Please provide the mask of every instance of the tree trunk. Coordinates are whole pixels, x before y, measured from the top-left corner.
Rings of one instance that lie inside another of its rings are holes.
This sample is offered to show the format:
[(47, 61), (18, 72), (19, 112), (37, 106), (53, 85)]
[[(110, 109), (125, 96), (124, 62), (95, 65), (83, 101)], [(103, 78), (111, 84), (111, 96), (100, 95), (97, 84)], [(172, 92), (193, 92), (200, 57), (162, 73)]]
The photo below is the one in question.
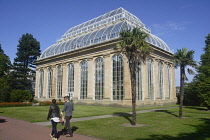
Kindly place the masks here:
[(132, 91), (132, 125), (136, 125), (136, 80), (135, 82), (136, 77), (135, 80), (132, 75), (131, 85), (132, 83), (131, 87)]
[(184, 66), (180, 66), (180, 101), (179, 114), (179, 118), (182, 118), (182, 110), (184, 95), (184, 85), (185, 71), (185, 67)]
[(135, 125), (136, 125), (136, 63), (137, 63), (135, 59), (136, 58), (130, 58), (129, 63), (130, 72), (131, 84), (132, 100), (132, 123), (130, 124)]

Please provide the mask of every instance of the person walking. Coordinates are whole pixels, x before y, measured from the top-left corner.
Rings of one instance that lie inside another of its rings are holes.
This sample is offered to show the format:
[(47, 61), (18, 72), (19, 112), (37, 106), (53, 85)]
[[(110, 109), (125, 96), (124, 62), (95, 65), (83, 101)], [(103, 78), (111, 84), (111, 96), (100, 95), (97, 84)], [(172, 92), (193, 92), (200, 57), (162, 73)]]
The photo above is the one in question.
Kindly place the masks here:
[(60, 114), (60, 110), (57, 104), (56, 105), (56, 100), (54, 99), (52, 99), (52, 104), (50, 106), (47, 118), (48, 121), (50, 118), (52, 125), (52, 131), (50, 135), (54, 140), (57, 140), (59, 136), (58, 137), (57, 128), (57, 124), (59, 121)]
[(72, 112), (74, 111), (74, 107), (73, 103), (69, 100), (69, 96), (65, 96), (64, 99), (65, 102), (64, 107), (62, 111), (63, 112), (65, 112), (65, 121), (66, 119), (65, 129), (69, 128), (68, 129), (68, 135), (65, 136), (67, 137), (73, 137), (73, 135), (70, 125), (70, 120), (72, 117)]

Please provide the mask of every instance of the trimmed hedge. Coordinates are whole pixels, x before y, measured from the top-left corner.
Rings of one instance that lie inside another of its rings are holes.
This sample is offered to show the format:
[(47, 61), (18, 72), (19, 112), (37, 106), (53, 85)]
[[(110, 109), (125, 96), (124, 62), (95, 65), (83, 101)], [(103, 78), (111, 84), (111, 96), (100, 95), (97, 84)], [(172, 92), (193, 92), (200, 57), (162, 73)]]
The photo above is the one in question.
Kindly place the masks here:
[(23, 102), (7, 102), (3, 103), (0, 103), (0, 107), (19, 107), (28, 106), (32, 106), (32, 103), (31, 102), (27, 103)]

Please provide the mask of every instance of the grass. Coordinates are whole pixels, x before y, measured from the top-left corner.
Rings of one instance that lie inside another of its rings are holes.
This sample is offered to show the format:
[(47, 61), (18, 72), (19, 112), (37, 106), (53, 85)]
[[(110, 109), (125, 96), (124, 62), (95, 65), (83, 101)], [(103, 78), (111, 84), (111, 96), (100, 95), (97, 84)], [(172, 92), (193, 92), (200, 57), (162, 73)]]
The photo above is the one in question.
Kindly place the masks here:
[[(117, 117), (86, 121), (82, 122), (74, 122), (70, 124), (75, 127), (73, 128), (77, 128), (76, 133), (92, 136), (100, 138), (107, 140), (119, 140), (117, 139), (124, 140), (210, 140), (210, 112), (208, 111), (202, 110), (203, 108), (196, 107), (198, 108), (184, 108), (183, 111), (184, 111), (183, 116), (189, 118), (180, 118), (182, 119), (177, 118), (178, 114), (178, 108), (153, 112), (145, 113), (137, 115), (137, 124), (145, 124), (148, 126), (142, 127), (127, 127), (121, 126), (129, 121), (127, 117)], [(60, 130), (63, 126), (59, 126)]]
[[(18, 119), (24, 120), (30, 122), (41, 122), (46, 121), (48, 112), (49, 106), (32, 106), (28, 107), (10, 107), (0, 108), (0, 115), (7, 116)], [(122, 108), (108, 107), (90, 106), (79, 105), (75, 105), (75, 110), (73, 113), (73, 117), (76, 118), (86, 117), (93, 116), (105, 115), (109, 114), (113, 114), (117, 112), (131, 112), (131, 108)], [(138, 108), (137, 110), (149, 109), (153, 108), (151, 107), (147, 107), (143, 108)], [(63, 105), (59, 105), (60, 109), (64, 108), (63, 107)], [(162, 108), (163, 106), (162, 107), (152, 107), (154, 108)]]
[[(122, 124), (130, 124), (131, 116), (122, 116), (100, 119), (78, 122), (72, 122), (71, 125), (76, 130), (75, 133), (78, 133), (91, 136), (100, 138), (106, 140), (163, 140), (210, 140), (210, 112), (204, 108), (198, 107), (183, 107), (183, 116), (186, 117), (181, 119), (177, 118), (179, 109), (175, 108), (164, 110), (159, 110), (159, 111), (140, 114), (137, 115), (137, 123), (148, 125), (144, 127), (126, 127)], [(3, 115), (24, 120), (31, 122), (46, 121), (46, 117), (47, 113), (49, 107), (45, 107), (16, 107), (0, 108), (0, 115)], [(118, 112), (131, 112), (131, 108), (121, 108), (103, 107), (91, 106), (75, 105), (74, 117), (82, 117), (102, 115), (109, 114), (114, 114)], [(136, 110), (153, 109), (158, 107), (152, 107), (148, 108), (140, 108)], [(61, 130), (64, 127), (59, 124), (57, 128)], [(170, 107), (168, 106), (164, 106), (159, 108)]]

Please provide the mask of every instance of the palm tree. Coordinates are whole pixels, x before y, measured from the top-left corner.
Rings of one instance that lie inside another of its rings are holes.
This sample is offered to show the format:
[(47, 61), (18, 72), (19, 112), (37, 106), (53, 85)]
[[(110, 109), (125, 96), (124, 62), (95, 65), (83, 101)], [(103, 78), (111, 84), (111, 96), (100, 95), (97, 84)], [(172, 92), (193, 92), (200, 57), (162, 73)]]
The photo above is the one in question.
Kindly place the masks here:
[(149, 57), (152, 50), (152, 47), (144, 40), (149, 36), (139, 28), (134, 28), (132, 29), (128, 29), (120, 32), (120, 41), (115, 49), (126, 56), (127, 57), (129, 66), (131, 83), (132, 101), (132, 125), (136, 125), (136, 70), (138, 69), (138, 65), (141, 60), (144, 62), (146, 62), (146, 58)]
[[(182, 110), (184, 95), (184, 81), (189, 79), (187, 77), (186, 75), (185, 72), (187, 66), (190, 66), (194, 68), (198, 65), (197, 64), (195, 60), (194, 62), (193, 55), (194, 57), (194, 52), (193, 50), (189, 51), (188, 50), (187, 48), (181, 48), (183, 49), (178, 49), (176, 53), (174, 55), (175, 65), (176, 69), (178, 67), (180, 67), (180, 101), (179, 114), (179, 118), (183, 117), (182, 116)], [(194, 71), (192, 69), (188, 68), (187, 69), (188, 73), (190, 74), (194, 74)]]

